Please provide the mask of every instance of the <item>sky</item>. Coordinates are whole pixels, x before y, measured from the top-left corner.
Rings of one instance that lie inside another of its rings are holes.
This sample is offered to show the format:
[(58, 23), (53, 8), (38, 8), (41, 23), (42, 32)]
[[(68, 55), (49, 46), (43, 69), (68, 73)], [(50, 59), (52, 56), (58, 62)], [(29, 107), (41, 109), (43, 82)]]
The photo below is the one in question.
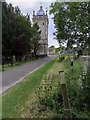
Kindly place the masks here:
[(32, 23), (32, 17), (33, 11), (34, 9), (36, 14), (37, 12), (40, 8), (41, 4), (43, 6), (43, 10), (46, 11), (46, 7), (48, 10), (48, 16), (49, 20), (48, 31), (48, 44), (49, 46), (54, 45), (55, 47), (59, 47), (57, 40), (54, 39), (53, 32), (55, 32), (54, 24), (52, 19), (53, 15), (49, 15), (49, 12), (51, 3), (55, 1), (56, 0), (30, 0), (32, 1), (28, 0), (6, 0), (7, 3), (12, 3), (13, 6), (19, 6), (20, 9), (23, 14), (27, 14), (27, 12), (30, 16), (31, 21)]

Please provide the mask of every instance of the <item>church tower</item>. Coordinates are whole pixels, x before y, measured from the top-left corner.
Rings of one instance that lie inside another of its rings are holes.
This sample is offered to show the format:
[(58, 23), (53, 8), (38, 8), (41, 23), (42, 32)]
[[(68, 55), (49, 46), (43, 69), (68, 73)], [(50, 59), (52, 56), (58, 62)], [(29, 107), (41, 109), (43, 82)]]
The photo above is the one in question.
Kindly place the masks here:
[(48, 55), (48, 22), (49, 24), (48, 19), (47, 11), (46, 9), (46, 14), (44, 11), (42, 6), (40, 6), (40, 11), (39, 9), (37, 13), (35, 16), (35, 11), (33, 11), (33, 23), (37, 22), (39, 27), (39, 29), (41, 32), (41, 38), (39, 42), (39, 48), (37, 52), (37, 54), (42, 55)]

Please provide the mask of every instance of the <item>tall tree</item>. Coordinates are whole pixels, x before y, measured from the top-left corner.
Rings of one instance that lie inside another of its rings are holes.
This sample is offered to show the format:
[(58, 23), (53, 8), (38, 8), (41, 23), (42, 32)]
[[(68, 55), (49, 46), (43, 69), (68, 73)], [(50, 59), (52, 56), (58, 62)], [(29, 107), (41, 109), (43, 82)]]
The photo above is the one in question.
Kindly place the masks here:
[(9, 24), (9, 14), (8, 10), (7, 3), (3, 2), (2, 5), (2, 20), (3, 18), (2, 23), (2, 37), (3, 41), (2, 39), (2, 45), (3, 51), (2, 52), (3, 56), (10, 56), (11, 51), (10, 50), (8, 46), (10, 38), (9, 40), (9, 36), (10, 37), (8, 33), (9, 33), (9, 27), (10, 29)]
[[(2, 17), (3, 20), (2, 25), (2, 44), (3, 52), (2, 52), (4, 57), (6, 58), (8, 57), (12, 58), (12, 56), (13, 55), (17, 56), (16, 57), (25, 55), (26, 54), (30, 52), (31, 48), (31, 42), (30, 44), (31, 36), (31, 24), (30, 20), (29, 15), (25, 16), (23, 15), (18, 7), (18, 6), (14, 8), (11, 3), (10, 5), (9, 3), (9, 5), (5, 2), (3, 2), (2, 7), (2, 14), (3, 12)], [(11, 63), (12, 61), (12, 60), (11, 58)]]
[(18, 6), (14, 7), (13, 8), (12, 4), (8, 4), (5, 2), (3, 2), (2, 7), (2, 14), (3, 12), (2, 17), (3, 20), (2, 25), (2, 46), (3, 50), (2, 51), (4, 52), (2, 52), (5, 59), (7, 60), (9, 56), (11, 59), (11, 64), (13, 64), (12, 57), (14, 54), (16, 57), (18, 61), (18, 59), (22, 60), (22, 57), (26, 55), (31, 53), (33, 49), (35, 56), (36, 56), (39, 45), (40, 35), (41, 32), (39, 31), (39, 27), (36, 22), (32, 27), (31, 24), (30, 18), (28, 14), (26, 16), (22, 14)]
[(17, 56), (22, 56), (28, 53), (29, 53), (29, 52), (31, 48), (30, 44), (31, 36), (31, 23), (29, 17), (30, 16), (22, 16), (24, 15), (20, 14), (20, 11), (18, 7), (16, 8), (15, 9), (15, 13), (16, 11), (15, 18), (15, 22), (16, 20), (15, 25), (15, 45), (14, 54)]
[(50, 15), (51, 14), (55, 15), (54, 16), (54, 21), (56, 29), (56, 32), (53, 34), (55, 34), (57, 39), (60, 44), (60, 45), (66, 42), (67, 43), (67, 47), (72, 48), (72, 47), (75, 43), (79, 48), (84, 48), (89, 45), (90, 29), (89, 31), (90, 20), (89, 22), (90, 17), (89, 14), (90, 6), (90, 2), (79, 2), (81, 3), (77, 2), (64, 2), (66, 3), (55, 2), (55, 3), (51, 5)]

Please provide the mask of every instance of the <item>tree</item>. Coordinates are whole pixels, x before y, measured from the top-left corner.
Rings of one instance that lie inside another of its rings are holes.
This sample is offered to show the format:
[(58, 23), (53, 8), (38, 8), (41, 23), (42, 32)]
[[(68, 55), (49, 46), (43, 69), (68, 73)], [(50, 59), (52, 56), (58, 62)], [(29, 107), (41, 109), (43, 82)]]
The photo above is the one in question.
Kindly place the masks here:
[(12, 56), (15, 55), (16, 57), (17, 62), (18, 60), (22, 60), (22, 57), (27, 55), (32, 54), (30, 53), (34, 50), (35, 57), (37, 55), (37, 51), (39, 46), (40, 34), (41, 32), (39, 31), (39, 27), (36, 22), (31, 28), (31, 23), (30, 18), (28, 14), (26, 16), (22, 14), (18, 6), (14, 7), (13, 8), (12, 4), (8, 4), (5, 2), (3, 2), (2, 5), (2, 20), (3, 18), (2, 23), (2, 50), (3, 58), (5, 58), (7, 62), (9, 56), (11, 64), (12, 66), (13, 64)]
[[(6, 2), (3, 2), (2, 5), (2, 54), (5, 58), (6, 57), (7, 60), (9, 56), (10, 58), (12, 55), (12, 51), (14, 44), (14, 42), (12, 42), (13, 34), (13, 28), (12, 30), (13, 26), (13, 19), (12, 21), (11, 17), (13, 14), (13, 8), (11, 4), (8, 5)], [(11, 63), (12, 65), (12, 62)]]
[(33, 27), (32, 28), (32, 41), (34, 53), (35, 57), (37, 57), (37, 51), (39, 47), (40, 42), (39, 44), (41, 31), (39, 31), (39, 27), (37, 23), (38, 22), (34, 23)]
[(90, 6), (90, 2), (68, 2), (64, 3), (56, 2), (55, 3), (51, 5), (50, 15), (51, 14), (55, 15), (54, 16), (53, 18), (54, 20), (56, 31), (55, 33), (54, 33), (57, 39), (61, 46), (63, 43), (67, 43), (67, 47), (72, 48), (74, 44), (76, 44), (78, 48), (82, 48), (82, 49), (88, 46), (89, 45), (89, 41), (90, 33), (89, 26), (90, 22), (89, 21), (90, 17), (89, 14)]
[(31, 23), (29, 17), (30, 16), (22, 16), (24, 15), (20, 14), (20, 10), (17, 8), (19, 7), (15, 8), (15, 13), (16, 11), (15, 18), (15, 22), (16, 20), (15, 25), (15, 45), (14, 54), (17, 56), (21, 56), (21, 57), (29, 53), (31, 49), (31, 43), (30, 45), (31, 37)]
[(3, 53), (2, 51), (3, 56), (7, 59), (9, 56), (11, 59), (11, 64), (13, 64), (12, 61), (12, 56), (14, 55), (18, 58), (19, 56), (23, 57), (22, 56), (30, 52), (32, 48), (31, 47), (30, 40), (31, 42), (31, 24), (30, 20), (29, 15), (25, 16), (23, 15), (18, 7), (18, 6), (14, 8), (11, 3), (10, 5), (9, 3), (9, 5), (5, 2), (3, 2), (2, 5), (2, 14), (3, 12), (2, 17), (3, 21), (2, 22), (2, 45)]

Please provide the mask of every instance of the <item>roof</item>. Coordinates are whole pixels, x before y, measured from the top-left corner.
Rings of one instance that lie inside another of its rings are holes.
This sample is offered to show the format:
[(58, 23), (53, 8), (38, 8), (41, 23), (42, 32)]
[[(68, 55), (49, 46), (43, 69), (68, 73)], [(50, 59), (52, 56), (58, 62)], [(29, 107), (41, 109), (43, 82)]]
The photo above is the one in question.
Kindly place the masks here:
[(40, 10), (38, 10), (37, 14), (38, 16), (42, 16), (46, 14), (45, 13), (42, 6), (40, 6)]

